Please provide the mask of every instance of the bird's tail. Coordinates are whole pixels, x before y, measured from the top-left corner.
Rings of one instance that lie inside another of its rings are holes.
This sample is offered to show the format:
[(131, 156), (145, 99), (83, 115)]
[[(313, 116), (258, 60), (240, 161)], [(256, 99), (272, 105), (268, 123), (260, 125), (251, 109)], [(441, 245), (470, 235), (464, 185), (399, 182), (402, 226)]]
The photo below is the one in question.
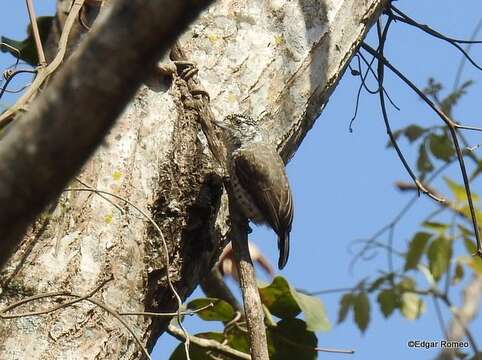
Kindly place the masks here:
[(290, 240), (289, 233), (287, 230), (286, 232), (284, 232), (278, 236), (278, 246), (280, 255), (279, 256), (278, 267), (280, 270), (284, 268), (287, 262), (289, 254), (289, 244)]

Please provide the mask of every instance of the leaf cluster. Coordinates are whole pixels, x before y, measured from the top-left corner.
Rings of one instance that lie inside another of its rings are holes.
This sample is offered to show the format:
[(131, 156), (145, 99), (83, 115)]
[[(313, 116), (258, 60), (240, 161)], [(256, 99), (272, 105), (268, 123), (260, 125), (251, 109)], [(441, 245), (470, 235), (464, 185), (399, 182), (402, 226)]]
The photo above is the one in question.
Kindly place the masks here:
[[(319, 298), (302, 293), (291, 286), (285, 278), (277, 275), (269, 286), (259, 288), (260, 295), (265, 311), (265, 319), (270, 359), (281, 360), (295, 359), (303, 360), (316, 359), (317, 355), (316, 347), (317, 343), (316, 331), (327, 331), (331, 328), (323, 305)], [(224, 323), (224, 332), (203, 332), (194, 336), (220, 342), (234, 349), (244, 352), (249, 353), (248, 335), (242, 317), (236, 320), (236, 311), (230, 304), (223, 300), (210, 298), (200, 298), (187, 303), (188, 310), (198, 310), (212, 303), (212, 306), (196, 313), (200, 318), (206, 321), (216, 321)], [(192, 344), (190, 355), (192, 360), (212, 359), (210, 351)], [(181, 343), (171, 355), (170, 360), (179, 360), (186, 359), (184, 347)], [(217, 359), (222, 358), (219, 354), (215, 354)]]

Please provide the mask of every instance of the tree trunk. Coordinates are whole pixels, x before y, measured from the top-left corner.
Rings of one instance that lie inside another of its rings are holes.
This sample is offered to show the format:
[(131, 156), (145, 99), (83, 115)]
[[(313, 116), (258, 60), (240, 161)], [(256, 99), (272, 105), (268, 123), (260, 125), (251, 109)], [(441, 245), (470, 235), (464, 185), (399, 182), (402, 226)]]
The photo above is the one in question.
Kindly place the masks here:
[[(190, 98), (183, 80), (152, 77), (138, 92), (107, 137), (78, 176), (84, 184), (72, 179), (69, 187), (34, 224), (1, 274), (2, 290), (0, 301), (3, 308), (29, 296), (57, 292), (64, 295), (31, 302), (5, 314), (31, 312), (50, 308), (73, 299), (70, 295), (84, 296), (113, 275), (91, 298), (108, 306), (104, 309), (86, 300), (44, 315), (6, 319), (1, 322), (0, 359), (138, 359), (141, 352), (129, 329), (150, 349), (169, 323), (170, 317), (122, 316), (128, 329), (108, 309), (124, 312), (147, 311), (172, 312), (179, 306), (167, 283), (163, 236), (169, 252), (169, 275), (181, 299), (185, 299), (196, 287), (215, 262), (223, 246), (223, 235), (227, 230), (227, 206), (219, 171), (196, 121), (198, 114), (190, 105)], [(197, 63), (199, 80), (210, 95), (212, 109), (218, 120), (230, 113), (247, 113), (271, 132), (273, 141), (286, 161), (292, 156), (319, 114), (365, 34), (382, 9), (383, 0), (269, 1), (233, 1), (223, 0), (210, 7), (179, 40), (189, 59)], [(88, 191), (88, 186), (128, 199), (137, 209), (121, 199)], [(148, 213), (162, 230), (162, 237), (152, 224), (138, 209)], [(85, 108), (72, 111), (96, 111), (85, 104)]]

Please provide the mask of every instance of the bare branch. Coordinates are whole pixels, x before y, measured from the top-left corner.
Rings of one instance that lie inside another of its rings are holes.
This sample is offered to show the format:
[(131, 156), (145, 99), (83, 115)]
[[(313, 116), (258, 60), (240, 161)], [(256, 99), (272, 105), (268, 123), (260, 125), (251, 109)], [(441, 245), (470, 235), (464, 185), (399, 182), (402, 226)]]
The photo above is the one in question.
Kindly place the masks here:
[[(214, 340), (200, 338), (195, 336), (189, 336), (189, 341), (193, 344), (206, 349), (212, 350), (217, 353), (229, 356), (231, 358), (245, 360), (250, 360), (252, 359), (250, 355), (240, 351), (234, 349), (228, 346), (222, 344)], [(167, 331), (169, 334), (181, 341), (185, 341), (185, 335), (182, 330), (171, 324), (170, 324)]]
[(22, 305), (41, 299), (54, 297), (61, 296), (71, 296), (69, 292), (64, 291), (60, 292), (40, 294), (22, 299), (0, 310), (0, 318), (5, 319), (9, 319), (21, 317), (44, 315), (72, 305), (76, 303), (91, 297), (99, 291), (106, 284), (113, 279), (112, 275), (111, 277), (103, 281), (97, 286), (92, 290), (85, 295), (81, 296), (74, 300), (59, 305), (49, 309), (32, 312), (25, 313), (9, 314), (4, 314)]
[(60, 38), (58, 47), (59, 49), (57, 54), (53, 60), (48, 66), (39, 68), (37, 75), (33, 82), (26, 92), (20, 97), (12, 107), (0, 115), (0, 128), (1, 128), (9, 124), (13, 119), (16, 113), (24, 108), (36, 95), (41, 87), (51, 74), (55, 72), (63, 61), (66, 51), (70, 32), (85, 0), (75, 0), (71, 8), (68, 16), (66, 20), (65, 25)]
[(432, 36), (445, 41), (456, 47), (473, 66), (482, 71), (482, 67), (474, 61), (466, 50), (462, 48), (459, 44), (482, 44), (482, 41), (466, 40), (457, 39), (448, 37), (432, 29), (426, 25), (420, 24), (398, 9), (391, 3), (390, 9), (401, 16), (396, 15), (392, 13), (390, 16), (391, 18), (396, 20), (407, 24), (417, 28)]
[(247, 220), (238, 215), (233, 203), (230, 200), (231, 230), (231, 240), (233, 247), (236, 265), (238, 270), (239, 280), (240, 286), (242, 290), (244, 306), (250, 342), (250, 347), (253, 360), (269, 360), (266, 332), (264, 321), (263, 307), (261, 301), (256, 281), (255, 270), (250, 257), (247, 234), (247, 229), (248, 225)]
[(340, 349), (330, 348), (320, 347), (316, 347), (315, 350), (319, 352), (335, 353), (344, 354), (354, 354), (355, 352), (355, 350), (351, 349)]
[(468, 200), (475, 236), (477, 243), (477, 253), (475, 254), (482, 258), (482, 246), (475, 208), (471, 194), (470, 183), (468, 177), (462, 152), (461, 151), (457, 135), (456, 130), (460, 125), (457, 124), (438, 108), (433, 103), (430, 99), (407, 78), (381, 54), (365, 43), (362, 43), (362, 48), (372, 55), (377, 57), (377, 59), (392, 71), (416, 93), (420, 96), (425, 103), (444, 121), (448, 128), (452, 138), (457, 156), (464, 183), (464, 185)]
[[(454, 81), (453, 87), (453, 91), (455, 91), (459, 86), (459, 85), (467, 58), (464, 56), (462, 56), (456, 74)], [(470, 38), (470, 41), (473, 41), (478, 34), (482, 27), (482, 20), (481, 18), (476, 26), (473, 31)], [(466, 54), (470, 53), (471, 48), (473, 44), (474, 43), (468, 43), (465, 48)]]
[[(445, 199), (436, 196), (423, 186), (422, 182), (417, 178), (404, 156), (391, 129), (391, 128), (385, 103), (385, 93), (382, 91), (378, 91), (382, 113), (388, 136), (402, 163), (419, 190), (423, 193), (436, 201), (443, 203)], [(379, 48), (378, 53), (383, 57), (383, 51), (386, 38), (392, 20), (389, 18), (382, 33), (381, 29), (380, 20), (377, 24), (377, 27), (379, 35)], [(378, 67), (377, 71), (378, 75), (379, 88), (383, 90), (384, 72), (384, 67), (382, 62), (378, 61)]]
[(43, 49), (38, 27), (36, 16), (32, 0), (26, 0), (26, 3), (32, 29), (32, 33), (35, 41), (35, 44), (37, 52), (39, 64), (39, 66), (44, 66), (46, 63), (45, 55)]

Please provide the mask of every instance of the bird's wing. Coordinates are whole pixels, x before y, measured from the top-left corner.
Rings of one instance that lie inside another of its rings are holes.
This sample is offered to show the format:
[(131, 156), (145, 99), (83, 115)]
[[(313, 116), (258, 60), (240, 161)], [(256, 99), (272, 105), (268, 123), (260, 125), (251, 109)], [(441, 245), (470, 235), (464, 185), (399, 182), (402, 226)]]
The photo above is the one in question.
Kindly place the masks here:
[(250, 196), (264, 217), (266, 222), (270, 225), (277, 234), (281, 236), (290, 232), (293, 219), (293, 203), (287, 177), (284, 170), (284, 164), (281, 158), (274, 148), (268, 145), (255, 144), (247, 148), (242, 148), (235, 152), (233, 159), (233, 169), (242, 187)]

